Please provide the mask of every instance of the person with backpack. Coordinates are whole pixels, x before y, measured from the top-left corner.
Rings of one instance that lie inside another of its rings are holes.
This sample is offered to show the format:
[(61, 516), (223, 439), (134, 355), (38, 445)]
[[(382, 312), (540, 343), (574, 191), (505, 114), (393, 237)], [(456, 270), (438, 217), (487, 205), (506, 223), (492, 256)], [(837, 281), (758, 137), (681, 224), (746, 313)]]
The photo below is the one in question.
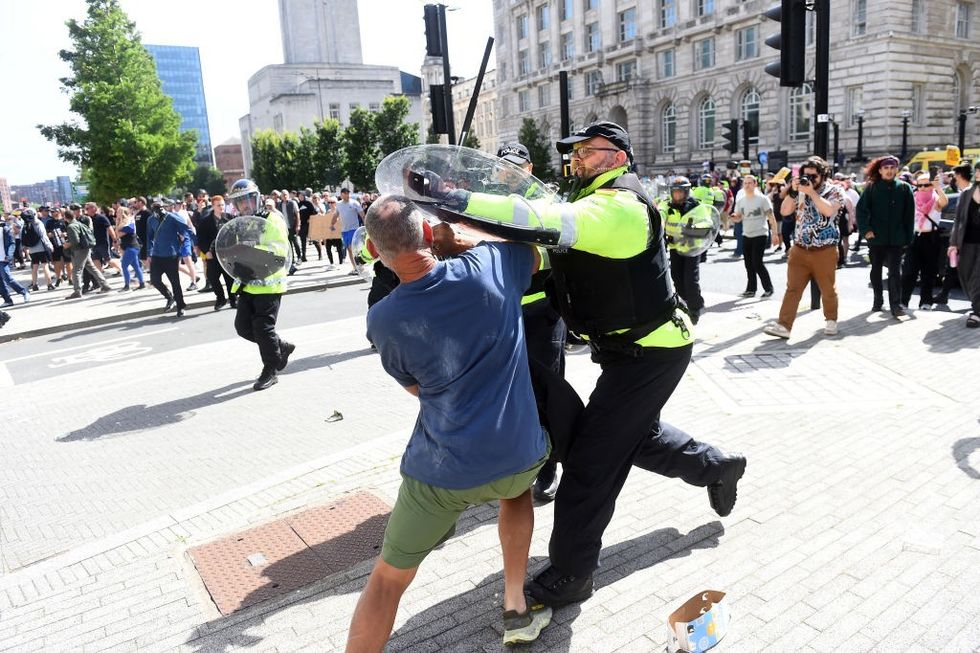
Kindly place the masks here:
[[(38, 291), (39, 287), (37, 283), (39, 266), (43, 269), (48, 291), (55, 290), (48, 267), (54, 247), (48, 238), (44, 223), (31, 208), (22, 213), (24, 225), (21, 235), (22, 246), (28, 249), (30, 258), (32, 279), (30, 289), (32, 291)], [(48, 207), (41, 207), (46, 217)]]
[(22, 295), (25, 303), (29, 302), (29, 292), (13, 278), (10, 272), (10, 267), (14, 261), (15, 254), (20, 238), (21, 227), (17, 219), (9, 219), (2, 224), (2, 234), (0, 234), (0, 296), (4, 301), (4, 306), (13, 306), (9, 290), (13, 290)]
[(92, 228), (76, 217), (74, 211), (68, 211), (67, 216), (67, 241), (64, 246), (70, 250), (72, 262), (72, 283), (74, 291), (65, 299), (76, 299), (82, 297), (81, 284), (83, 273), (88, 273), (99, 285), (102, 293), (111, 292), (111, 287), (107, 282), (101, 271), (96, 268), (91, 257), (91, 252), (96, 243), (96, 238)]

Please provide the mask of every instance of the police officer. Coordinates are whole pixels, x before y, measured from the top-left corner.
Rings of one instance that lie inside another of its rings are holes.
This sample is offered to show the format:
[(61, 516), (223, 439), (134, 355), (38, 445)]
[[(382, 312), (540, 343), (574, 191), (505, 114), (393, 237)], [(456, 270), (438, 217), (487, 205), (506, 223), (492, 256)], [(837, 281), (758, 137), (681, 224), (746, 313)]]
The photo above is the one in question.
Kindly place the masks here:
[[(559, 232), (559, 247), (551, 251), (552, 280), (560, 314), (571, 330), (588, 338), (594, 360), (603, 368), (563, 463), (563, 475), (556, 498), (554, 524), (549, 548), (551, 564), (526, 585), (526, 590), (541, 603), (557, 606), (587, 599), (593, 593), (593, 572), (597, 568), (602, 535), (613, 514), (617, 498), (633, 465), (698, 486), (708, 486), (709, 501), (719, 515), (728, 515), (736, 502), (736, 486), (747, 465), (744, 456), (724, 453), (660, 421), (660, 412), (688, 367), (694, 342), (690, 318), (681, 310), (668, 275), (663, 228), (657, 210), (630, 169), (633, 159), (629, 136), (620, 125), (599, 121), (558, 142), (558, 152), (570, 154), (577, 183), (569, 194), (570, 203), (531, 207), (546, 228)], [(528, 203), (519, 198), (444, 190), (427, 184), (410, 189), (469, 215), (510, 222), (527, 217)]]
[[(286, 291), (286, 267), (281, 267), (264, 278), (252, 278), (251, 272), (241, 267), (227, 271), (236, 279), (231, 290), (238, 297), (235, 327), (239, 336), (258, 345), (263, 366), (261, 374), (253, 385), (255, 391), (263, 390), (277, 383), (277, 373), (286, 367), (289, 358), (296, 346), (281, 339), (275, 329), (282, 296)], [(264, 205), (259, 203), (261, 199), (258, 187), (251, 179), (241, 179), (234, 183), (229, 194), (229, 199), (235, 207), (239, 216), (256, 216), (265, 219), (265, 227), (257, 247), (287, 258), (290, 242), (289, 230), (281, 213), (275, 209), (271, 199)]]
[[(686, 243), (668, 230), (667, 237), (670, 265), (670, 274), (677, 292), (687, 305), (689, 314), (693, 322), (697, 325), (704, 303), (700, 287), (700, 256), (684, 256)], [(669, 186), (669, 199), (661, 204), (661, 210), (664, 214), (665, 221), (672, 224), (680, 224), (684, 216), (697, 209), (704, 204), (691, 196), (691, 184), (686, 177), (676, 177)]]

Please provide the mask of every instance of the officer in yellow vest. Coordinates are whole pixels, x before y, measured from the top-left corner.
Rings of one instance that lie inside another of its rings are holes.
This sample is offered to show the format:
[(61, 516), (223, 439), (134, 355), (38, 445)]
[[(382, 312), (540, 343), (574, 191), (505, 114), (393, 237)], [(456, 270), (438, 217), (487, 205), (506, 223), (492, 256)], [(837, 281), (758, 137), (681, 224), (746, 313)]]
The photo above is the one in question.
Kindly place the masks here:
[(255, 249), (270, 252), (284, 262), (268, 274), (257, 278), (255, 271), (240, 265), (227, 272), (236, 278), (231, 291), (238, 296), (235, 328), (239, 336), (257, 344), (263, 364), (262, 372), (253, 386), (254, 390), (263, 390), (277, 383), (277, 372), (285, 368), (296, 345), (282, 340), (276, 332), (276, 323), (282, 297), (286, 290), (286, 278), (290, 256), (289, 231), (283, 216), (272, 206), (260, 204), (261, 198), (258, 187), (252, 180), (242, 179), (234, 183), (228, 196), (240, 216), (254, 216), (265, 219), (264, 228)]
[(685, 217), (699, 210), (710, 211), (711, 202), (701, 202), (694, 198), (690, 183), (686, 177), (675, 177), (671, 182), (669, 189), (669, 198), (661, 202), (659, 208), (665, 220), (671, 277), (678, 294), (686, 302), (691, 319), (696, 325), (704, 305), (700, 284), (700, 256), (688, 256), (690, 244), (684, 235)]
[(570, 203), (535, 203), (519, 198), (442, 188), (439, 179), (415, 177), (408, 182), (411, 192), (431, 199), (448, 209), (494, 221), (528, 223), (529, 210), (543, 228), (558, 233), (558, 247), (550, 251), (554, 300), (569, 329), (589, 339), (593, 359), (603, 369), (577, 426), (563, 465), (563, 474), (557, 494), (550, 550), (551, 564), (526, 585), (526, 591), (541, 602), (555, 607), (591, 597), (603, 533), (612, 517), (616, 500), (633, 465), (698, 486), (707, 486), (711, 506), (722, 516), (729, 514), (736, 500), (736, 486), (747, 465), (744, 456), (724, 453), (661, 421), (659, 414), (687, 369), (693, 346), (693, 324), (679, 305), (670, 280), (661, 217), (630, 168), (634, 162), (629, 136), (620, 125), (599, 121), (558, 142), (558, 152), (569, 153), (578, 183), (569, 194)]

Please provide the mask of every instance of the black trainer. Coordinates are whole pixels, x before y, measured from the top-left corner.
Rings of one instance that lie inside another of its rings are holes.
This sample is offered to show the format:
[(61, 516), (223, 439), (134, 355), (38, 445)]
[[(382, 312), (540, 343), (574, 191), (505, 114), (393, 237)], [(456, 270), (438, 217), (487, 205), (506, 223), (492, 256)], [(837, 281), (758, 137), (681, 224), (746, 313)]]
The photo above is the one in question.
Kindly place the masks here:
[(275, 367), (270, 365), (271, 366), (264, 366), (260, 375), (254, 384), (253, 389), (257, 391), (263, 390), (277, 383), (278, 380)]
[(164, 309), (164, 312), (168, 312), (173, 309), (175, 305), (175, 301), (173, 297), (171, 297), (166, 299), (166, 305)]
[(213, 309), (217, 311), (227, 304), (227, 299), (223, 297), (220, 297), (216, 299)]
[(579, 578), (569, 574), (564, 574), (554, 567), (550, 565), (533, 579), (525, 583), (525, 593), (546, 606), (557, 607), (586, 600), (592, 596), (594, 589), (593, 574), (590, 573), (587, 577)]
[(720, 463), (723, 467), (719, 480), (708, 486), (709, 503), (718, 515), (723, 517), (730, 514), (736, 502), (737, 496), (737, 483), (744, 473), (746, 465), (746, 458), (740, 453), (730, 453), (725, 456)]
[(557, 475), (557, 463), (552, 461), (548, 461), (541, 467), (532, 487), (532, 492), (533, 498), (539, 502), (544, 503), (554, 501), (559, 483)]
[(280, 349), (280, 361), (276, 368), (279, 372), (287, 366), (289, 357), (295, 349), (295, 345), (291, 343), (281, 342)]

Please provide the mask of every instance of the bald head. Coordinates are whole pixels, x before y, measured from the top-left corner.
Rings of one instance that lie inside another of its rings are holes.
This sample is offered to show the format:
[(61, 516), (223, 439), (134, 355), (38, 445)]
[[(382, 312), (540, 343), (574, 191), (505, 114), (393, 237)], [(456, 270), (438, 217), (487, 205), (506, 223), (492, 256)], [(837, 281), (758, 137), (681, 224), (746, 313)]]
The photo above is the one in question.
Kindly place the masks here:
[(402, 196), (394, 195), (383, 195), (372, 203), (365, 217), (365, 225), (370, 239), (380, 254), (385, 258), (391, 260), (403, 253), (411, 253), (427, 248), (423, 227), (423, 216), (412, 201)]

